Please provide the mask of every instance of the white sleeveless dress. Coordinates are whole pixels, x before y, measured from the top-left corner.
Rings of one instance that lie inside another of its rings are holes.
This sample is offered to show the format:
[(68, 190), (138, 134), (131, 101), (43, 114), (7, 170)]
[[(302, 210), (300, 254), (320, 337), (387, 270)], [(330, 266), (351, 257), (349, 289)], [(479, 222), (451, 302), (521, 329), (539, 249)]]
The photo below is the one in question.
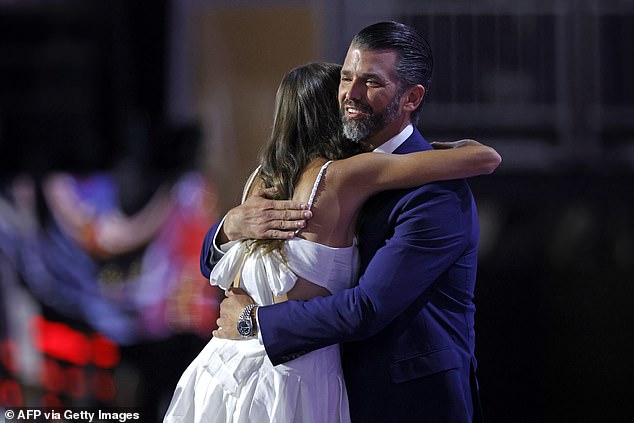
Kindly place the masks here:
[[(181, 376), (163, 423), (182, 422), (241, 422), (260, 423), (267, 422), (340, 423), (349, 422), (348, 400), (341, 368), (339, 346), (335, 345), (314, 351), (281, 365), (273, 366), (267, 356), (264, 347), (257, 338), (237, 341), (212, 338)], [(335, 248), (298, 238), (285, 241), (285, 263), (278, 252), (261, 255), (257, 252), (248, 255), (245, 242), (234, 244), (213, 269), (210, 279), (212, 284), (228, 290), (243, 262), (241, 287), (260, 305), (273, 305), (275, 296), (282, 296), (294, 286), (298, 276), (324, 287), (332, 293), (351, 287), (355, 283), (358, 266), (357, 247)], [(308, 204), (311, 208), (322, 174), (330, 163), (323, 165), (315, 182)]]

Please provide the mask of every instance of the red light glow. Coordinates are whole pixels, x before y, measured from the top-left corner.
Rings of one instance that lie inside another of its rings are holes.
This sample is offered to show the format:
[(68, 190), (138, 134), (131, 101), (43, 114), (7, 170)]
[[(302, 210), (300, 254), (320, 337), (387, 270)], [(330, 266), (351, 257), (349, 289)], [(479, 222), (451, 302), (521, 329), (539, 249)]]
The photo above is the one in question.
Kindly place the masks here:
[(50, 322), (40, 317), (34, 318), (34, 335), (36, 347), (43, 353), (51, 357), (78, 365), (85, 365), (89, 363), (91, 356), (91, 347), (89, 339), (81, 333), (70, 328), (66, 325), (60, 323)]
[(41, 317), (35, 317), (32, 323), (36, 348), (45, 355), (60, 360), (79, 366), (83, 366), (92, 363), (99, 367), (111, 368), (117, 365), (121, 359), (117, 345), (101, 334), (97, 334), (92, 337), (73, 329), (62, 323), (50, 322)]

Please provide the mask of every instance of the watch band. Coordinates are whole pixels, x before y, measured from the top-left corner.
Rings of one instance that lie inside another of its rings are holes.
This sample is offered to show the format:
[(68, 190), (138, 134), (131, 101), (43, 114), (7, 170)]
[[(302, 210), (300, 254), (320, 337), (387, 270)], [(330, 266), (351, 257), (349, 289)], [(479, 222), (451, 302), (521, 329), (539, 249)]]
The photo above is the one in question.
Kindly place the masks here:
[(248, 304), (244, 309), (242, 313), (241, 318), (246, 319), (253, 319), (252, 315), (251, 314), (252, 310), (255, 308), (256, 304), (252, 303), (250, 304)]
[(255, 326), (254, 319), (251, 314), (253, 310), (256, 306), (256, 304), (252, 303), (245, 307), (240, 317), (237, 322), (237, 330), (240, 335), (245, 338), (252, 337), (255, 333)]

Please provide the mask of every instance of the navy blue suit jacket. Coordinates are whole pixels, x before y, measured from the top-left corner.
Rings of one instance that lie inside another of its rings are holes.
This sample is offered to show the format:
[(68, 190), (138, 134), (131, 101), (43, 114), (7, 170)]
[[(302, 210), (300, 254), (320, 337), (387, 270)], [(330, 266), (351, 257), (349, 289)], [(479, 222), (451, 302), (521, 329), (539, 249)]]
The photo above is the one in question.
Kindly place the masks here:
[[(364, 207), (358, 232), (362, 275), (357, 286), (334, 295), (303, 302), (293, 301), (258, 308), (261, 335), (268, 355), (274, 364), (279, 364), (321, 347), (336, 343), (342, 343), (343, 363), (353, 422), (421, 421), (430, 422), (470, 422), (479, 420), (479, 401), (475, 376), (474, 291), (476, 275), (479, 228), (476, 209), (470, 189), (463, 179), (428, 184), (414, 189), (386, 191), (371, 198)], [(415, 129), (413, 134), (394, 152), (399, 154), (432, 148)], [(201, 256), (201, 269), (205, 275), (210, 271), (209, 251), (217, 225), (208, 232)]]

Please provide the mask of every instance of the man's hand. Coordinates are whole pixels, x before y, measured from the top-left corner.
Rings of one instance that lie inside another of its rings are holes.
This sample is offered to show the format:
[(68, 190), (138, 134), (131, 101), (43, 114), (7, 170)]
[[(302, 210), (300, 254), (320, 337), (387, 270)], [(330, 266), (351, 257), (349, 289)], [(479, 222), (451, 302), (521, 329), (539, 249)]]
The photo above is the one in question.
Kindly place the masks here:
[(272, 200), (267, 198), (275, 189), (255, 189), (252, 195), (242, 204), (230, 210), (226, 216), (219, 235), (221, 243), (235, 240), (248, 239), (289, 239), (294, 237), (297, 230), (306, 227), (306, 221), (313, 216), (306, 203), (290, 200)]
[(213, 331), (212, 333), (214, 337), (237, 340), (242, 338), (237, 331), (237, 322), (243, 311), (246, 306), (255, 302), (241, 289), (237, 288), (233, 288), (227, 291), (227, 297), (222, 302), (220, 306), (220, 316), (217, 320), (218, 329)]

